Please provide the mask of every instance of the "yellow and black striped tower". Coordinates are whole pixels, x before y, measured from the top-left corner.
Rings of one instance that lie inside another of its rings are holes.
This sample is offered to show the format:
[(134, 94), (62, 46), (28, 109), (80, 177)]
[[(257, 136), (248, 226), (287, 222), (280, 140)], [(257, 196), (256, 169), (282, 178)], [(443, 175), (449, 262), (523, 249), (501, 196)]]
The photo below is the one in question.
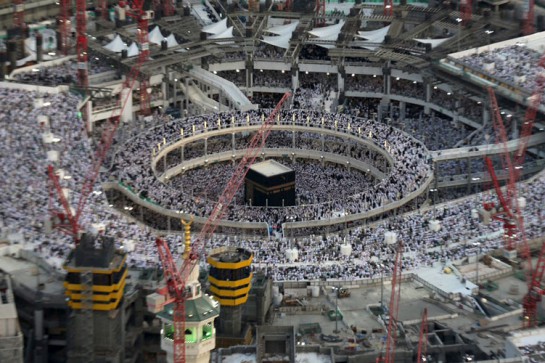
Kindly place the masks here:
[(210, 290), (221, 306), (219, 324), (219, 331), (222, 335), (226, 335), (236, 337), (240, 336), (242, 331), (242, 307), (247, 302), (249, 293), (251, 286), (252, 275), (251, 266), (253, 259), (253, 252), (242, 248), (224, 247), (212, 250), (208, 257), (208, 262), (210, 266), (209, 276)]
[(126, 263), (126, 254), (122, 251), (116, 249), (114, 239), (102, 235), (84, 234), (74, 251), (70, 254), (63, 268), (67, 272), (64, 284), (68, 305), (71, 310), (68, 326), (68, 334), (67, 361), (77, 363), (94, 362), (96, 357), (104, 357), (105, 361), (116, 363), (124, 361), (123, 323), (122, 304), (128, 271)]

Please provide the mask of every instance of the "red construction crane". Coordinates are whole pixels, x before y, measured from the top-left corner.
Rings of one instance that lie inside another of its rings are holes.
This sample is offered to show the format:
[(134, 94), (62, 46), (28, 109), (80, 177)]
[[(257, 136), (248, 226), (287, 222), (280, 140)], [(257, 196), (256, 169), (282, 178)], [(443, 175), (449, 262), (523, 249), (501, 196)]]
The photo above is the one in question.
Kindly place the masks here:
[(166, 17), (175, 15), (176, 11), (175, 7), (174, 6), (173, 0), (163, 0), (163, 13)]
[(185, 351), (185, 284), (190, 274), (204, 252), (205, 244), (212, 236), (220, 219), (224, 216), (236, 193), (242, 184), (246, 174), (263, 148), (272, 128), (277, 114), (286, 100), (290, 97), (292, 93), (286, 92), (282, 98), (259, 129), (252, 138), (243, 156), (215, 205), (210, 215), (202, 227), (197, 237), (192, 244), (188, 258), (184, 259), (180, 268), (177, 268), (169, 249), (164, 240), (158, 238), (156, 242), (163, 267), (166, 282), (169, 294), (168, 302), (174, 301), (175, 305), (173, 315), (174, 325), (174, 363), (181, 363), (186, 362)]
[(528, 7), (526, 16), (524, 20), (523, 30), (523, 34), (525, 35), (529, 35), (534, 33), (535, 31), (535, 23), (534, 25), (535, 17), (535, 0), (528, 0)]
[[(138, 18), (138, 26), (143, 28), (141, 32), (139, 28), (139, 39), (141, 47), (137, 64), (131, 69), (124, 83), (123, 88), (129, 90), (124, 97), (122, 92), (109, 120), (109, 125), (106, 127), (96, 148), (93, 163), (87, 172), (83, 183), (77, 208), (73, 211), (63, 192), (60, 180), (56, 174), (53, 166), (48, 166), (48, 175), (53, 185), (57, 192), (57, 195), (64, 210), (62, 213), (54, 212), (54, 218), (61, 220), (57, 227), (73, 236), (76, 244), (80, 241), (78, 234), (80, 227), (79, 222), (89, 196), (93, 191), (95, 183), (106, 155), (112, 144), (115, 133), (119, 125), (121, 117), (128, 102), (127, 102), (141, 74), (140, 70), (142, 66), (149, 57), (149, 47), (147, 35), (148, 30), (147, 25), (147, 21), (154, 13), (142, 10), (144, 0), (135, 0), (133, 3), (132, 15)], [(147, 88), (142, 88), (142, 81), (140, 84), (141, 90), (140, 94), (144, 93), (149, 100), (149, 94), (146, 92)], [(87, 55), (85, 50), (85, 60)], [(85, 0), (78, 0), (78, 2)]]
[(461, 0), (460, 3), (460, 7), (462, 22), (463, 25), (467, 25), (471, 20), (472, 16), (472, 0)]
[(98, 3), (98, 9), (99, 9), (103, 19), (105, 20), (109, 20), (108, 4), (107, 0), (99, 0)]
[(69, 35), (71, 31), (70, 16), (71, 0), (59, 0), (59, 6), (60, 6), (58, 19), (59, 41), (60, 43), (58, 47), (63, 54), (66, 55), (68, 54), (69, 46)]
[(384, 0), (384, 15), (387, 16), (393, 16), (393, 9), (394, 5), (393, 0)]
[[(507, 147), (507, 138), (500, 112), (493, 89), (488, 89), (492, 106), (492, 118), (498, 144), (503, 145), (502, 162), (502, 168), (508, 172), (507, 193), (503, 193), (495, 171), (493, 163), (490, 157), (485, 157), (485, 162), (497, 194), (500, 205), (499, 212), (493, 214), (492, 218), (503, 222), (505, 233), (507, 250), (513, 250), (518, 247), (521, 251), (521, 256), (526, 263), (526, 269), (528, 285), (528, 291), (523, 300), (523, 326), (527, 328), (537, 326), (537, 305), (543, 294), (542, 282), (545, 270), (545, 244), (542, 246), (535, 269), (532, 268), (530, 249), (527, 242), (522, 214), (518, 205), (516, 184), (520, 177), (520, 171), (523, 165), (537, 110), (541, 102), (545, 88), (545, 76), (542, 71), (537, 73), (535, 90), (530, 98), (516, 152), (512, 159)], [(540, 70), (545, 69), (545, 55), (540, 60), (538, 66)], [(485, 203), (485, 209), (490, 211), (495, 207), (494, 203)]]
[(402, 267), (403, 243), (399, 240), (396, 250), (393, 273), (391, 282), (392, 286), (388, 315), (388, 326), (386, 342), (386, 348), (384, 354), (381, 352), (377, 358), (376, 363), (394, 363), (395, 359), (395, 354), (398, 330), (398, 324), (397, 326), (400, 299)]
[(24, 9), (25, 7), (24, 0), (14, 0), (12, 1), (13, 9), (13, 27), (22, 31), (25, 26), (24, 19)]
[(88, 87), (88, 41), (86, 33), (87, 23), (87, 18), (86, 8), (87, 4), (86, 0), (76, 0), (76, 37), (77, 69), (77, 83), (80, 88), (85, 89)]
[(326, 7), (325, 0), (316, 0), (315, 10), (316, 14), (316, 24), (319, 25), (323, 25), (325, 24), (326, 16)]
[(428, 322), (427, 318), (428, 318), (427, 308), (424, 308), (422, 315), (419, 338), (417, 354), (417, 363), (421, 363), (426, 361), (427, 349)]

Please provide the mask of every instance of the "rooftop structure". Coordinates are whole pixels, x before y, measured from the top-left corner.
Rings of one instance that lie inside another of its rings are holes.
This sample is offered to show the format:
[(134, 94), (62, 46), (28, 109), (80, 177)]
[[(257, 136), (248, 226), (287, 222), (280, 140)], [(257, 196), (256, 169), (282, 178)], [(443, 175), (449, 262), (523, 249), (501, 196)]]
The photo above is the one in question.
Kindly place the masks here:
[(18, 319), (10, 276), (2, 273), (0, 276), (0, 361), (5, 362), (23, 363), (23, 335), (21, 331)]

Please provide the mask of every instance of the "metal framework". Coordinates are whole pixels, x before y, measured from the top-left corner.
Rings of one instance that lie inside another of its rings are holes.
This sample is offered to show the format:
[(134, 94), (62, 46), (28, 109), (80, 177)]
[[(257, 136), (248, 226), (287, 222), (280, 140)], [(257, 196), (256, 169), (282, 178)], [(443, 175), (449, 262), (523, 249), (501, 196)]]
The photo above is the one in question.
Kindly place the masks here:
[[(500, 211), (492, 216), (495, 219), (503, 222), (506, 240), (506, 249), (511, 250), (518, 248), (521, 252), (521, 256), (526, 263), (526, 269), (528, 285), (528, 291), (523, 300), (523, 327), (527, 329), (538, 325), (537, 312), (537, 305), (541, 301), (543, 293), (542, 282), (545, 271), (545, 244), (542, 244), (535, 269), (532, 266), (531, 256), (525, 233), (523, 217), (518, 202), (516, 184), (519, 179), (525, 158), (529, 139), (531, 135), (537, 111), (542, 99), (545, 88), (545, 76), (543, 72), (545, 68), (545, 55), (540, 60), (538, 66), (542, 71), (538, 73), (536, 80), (536, 88), (529, 100), (529, 105), (525, 115), (517, 149), (512, 158), (507, 148), (507, 136), (493, 88), (488, 88), (492, 110), (492, 116), (497, 142), (503, 146), (504, 151), (501, 156), (502, 168), (507, 170), (509, 174), (505, 195), (503, 192), (494, 169), (493, 162), (489, 157), (485, 157), (485, 162), (490, 175), (501, 207)], [(490, 210), (494, 207), (493, 203), (485, 203), (485, 209)]]
[(396, 252), (394, 262), (394, 269), (392, 275), (392, 282), (391, 280), (392, 287), (389, 306), (388, 317), (388, 327), (386, 341), (386, 346), (384, 354), (381, 352), (377, 358), (376, 363), (395, 363), (395, 354), (398, 330), (398, 324), (397, 326), (400, 299), (401, 285), (402, 262), (403, 248), (403, 242), (399, 241), (396, 247)]
[(185, 350), (185, 315), (186, 283), (193, 269), (203, 255), (206, 243), (212, 236), (220, 219), (224, 216), (236, 193), (242, 184), (248, 171), (263, 148), (270, 133), (276, 117), (285, 101), (292, 95), (287, 91), (257, 132), (253, 136), (242, 158), (215, 205), (210, 215), (202, 227), (191, 248), (190, 252), (184, 260), (180, 268), (177, 268), (168, 246), (164, 240), (157, 238), (156, 243), (162, 264), (169, 297), (168, 302), (174, 301), (175, 306), (173, 311), (174, 343), (173, 349), (174, 363), (186, 363)]
[(13, 9), (13, 26), (18, 29), (22, 30), (24, 27), (24, 9), (25, 7), (24, 0), (14, 0), (12, 1)]
[(163, 15), (169, 17), (167, 16), (171, 16), (175, 15), (176, 11), (175, 6), (173, 0), (163, 0)]
[(417, 363), (421, 363), (426, 361), (427, 349), (427, 345), (428, 323), (428, 317), (427, 308), (424, 308), (422, 315), (420, 330), (418, 347), (417, 354)]
[(83, 89), (88, 88), (88, 55), (87, 51), (88, 47), (88, 41), (86, 33), (87, 24), (86, 13), (86, 0), (76, 0), (76, 49), (78, 66), (77, 75), (78, 86)]
[[(138, 25), (138, 41), (140, 45), (139, 62), (145, 63), (149, 59), (150, 52), (149, 47), (149, 36), (148, 31), (149, 24), (148, 22), (152, 14), (148, 12), (138, 12), (134, 15), (137, 19)], [(140, 77), (140, 88), (139, 92), (140, 106), (140, 113), (144, 115), (148, 115), (151, 113), (150, 108), (150, 99), (151, 89), (149, 89), (149, 83), (148, 78)]]
[[(109, 124), (105, 129), (97, 146), (95, 152), (92, 165), (87, 172), (83, 183), (79, 201), (74, 212), (72, 210), (62, 191), (58, 176), (55, 174), (53, 166), (50, 165), (48, 169), (48, 175), (54, 186), (57, 191), (57, 195), (64, 210), (60, 227), (73, 236), (76, 244), (79, 242), (79, 222), (89, 196), (93, 191), (95, 183), (106, 155), (111, 146), (129, 97), (131, 97), (131, 93), (140, 77), (142, 64), (149, 58), (149, 47), (147, 35), (147, 21), (149, 13), (142, 10), (144, 0), (138, 0), (133, 3), (135, 7), (132, 11), (134, 15), (144, 19), (138, 22), (139, 26), (144, 26), (145, 31), (140, 33), (139, 38), (143, 51), (140, 52), (137, 64), (132, 68), (126, 78), (123, 89), (128, 90), (123, 98), (123, 92), (121, 92), (117, 105), (114, 109), (109, 120)], [(87, 60), (86, 43), (85, 36), (85, 52), (82, 53), (82, 59)], [(86, 2), (84, 0), (78, 0), (78, 4)], [(149, 94), (144, 92), (148, 98), (149, 100)], [(86, 75), (87, 68), (84, 69)]]
[(535, 31), (535, 0), (527, 0), (528, 2), (528, 7), (526, 16), (524, 20), (523, 31), (524, 35), (529, 35), (534, 33)]
[(316, 20), (317, 25), (321, 25), (325, 24), (326, 14), (326, 7), (325, 0), (316, 0), (316, 5), (315, 9), (316, 13), (316, 17), (317, 21)]
[(98, 7), (100, 10), (101, 15), (104, 20), (109, 20), (109, 15), (108, 11), (107, 0), (98, 0)]
[(393, 16), (393, 9), (394, 5), (393, 0), (384, 0), (384, 15), (387, 16)]
[(467, 25), (471, 20), (472, 16), (472, 0), (461, 0), (460, 3), (460, 10), (461, 14), (462, 22), (463, 25)]

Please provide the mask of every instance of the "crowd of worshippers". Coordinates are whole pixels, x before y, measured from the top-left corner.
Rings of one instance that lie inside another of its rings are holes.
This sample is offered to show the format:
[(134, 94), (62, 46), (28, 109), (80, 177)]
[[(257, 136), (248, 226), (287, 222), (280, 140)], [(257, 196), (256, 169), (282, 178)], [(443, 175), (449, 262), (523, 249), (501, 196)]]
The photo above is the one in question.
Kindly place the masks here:
[[(353, 168), (349, 169), (344, 165), (328, 162), (323, 164), (317, 160), (307, 160), (303, 159), (292, 162), (283, 158), (271, 158), (289, 167), (295, 171), (296, 199), (297, 205), (314, 204), (329, 202), (332, 198), (331, 190), (338, 190), (341, 195), (349, 195), (354, 194), (361, 190), (370, 189), (379, 181), (371, 175)], [(194, 197), (202, 197), (213, 201), (217, 201), (235, 170), (236, 165), (226, 161), (226, 163), (216, 163), (207, 167), (192, 169), (169, 179), (169, 187), (179, 190), (183, 189)], [(245, 203), (244, 196), (244, 188), (240, 188), (235, 196), (234, 205)]]
[(532, 92), (536, 88), (538, 76), (544, 70), (538, 65), (541, 57), (541, 53), (522, 44), (516, 44), (499, 48), (489, 50), (485, 48), (480, 48), (483, 51), (469, 54), (458, 59), (460, 61), (482, 72), (487, 73), (503, 81), (505, 81)]
[[(60, 64), (52, 66), (44, 66), (38, 65), (34, 67), (29, 71), (22, 72), (14, 75), (14, 80), (21, 83), (28, 83), (37, 85), (54, 87), (60, 85), (69, 85), (77, 82), (77, 59), (70, 59)], [(88, 64), (88, 74), (93, 75), (110, 71), (117, 70), (106, 57), (99, 56), (90, 52)]]
[[(358, 214), (382, 207), (391, 202), (403, 199), (420, 187), (431, 176), (431, 169), (427, 151), (421, 143), (392, 127), (374, 121), (357, 119), (342, 115), (300, 110), (283, 110), (280, 115), (280, 122), (289, 125), (295, 123), (320, 128), (323, 121), (324, 127), (358, 135), (380, 148), (385, 148), (394, 161), (389, 169), (397, 172), (388, 172), (373, 190), (361, 190), (357, 193), (330, 202), (301, 206), (287, 207), (277, 212), (277, 216), (272, 216), (266, 208), (251, 206), (234, 206), (229, 210), (228, 219), (258, 222), (283, 223), (288, 217), (296, 215), (298, 220), (312, 220), (327, 219), (347, 214)], [(173, 211), (182, 211), (201, 216), (207, 216), (213, 206), (204, 198), (196, 200), (179, 189), (170, 188), (159, 180), (149, 164), (154, 148), (161, 145), (165, 146), (180, 141), (183, 128), (184, 137), (202, 133), (206, 124), (207, 130), (217, 129), (219, 122), (222, 128), (231, 127), (233, 121), (235, 126), (259, 125), (267, 114), (266, 109), (244, 113), (236, 112), (202, 116), (176, 120), (153, 128), (132, 139), (119, 151), (114, 160), (111, 177), (132, 188), (137, 194)], [(362, 155), (365, 162), (365, 152), (355, 147), (350, 155)], [(202, 151), (189, 153), (191, 158), (206, 156)], [(176, 158), (171, 166), (167, 156), (167, 169), (178, 163)], [(239, 149), (245, 148), (247, 144), (243, 142), (237, 144)], [(182, 153), (177, 149), (171, 152), (176, 157)], [(165, 164), (160, 160), (156, 165)], [(334, 144), (331, 149), (338, 147)]]
[[(343, 235), (315, 236), (282, 239), (268, 238), (214, 236), (208, 248), (230, 244), (251, 249), (255, 253), (254, 268), (263, 270), (278, 280), (325, 279), (352, 279), (376, 277), (383, 273), (387, 276), (392, 270), (394, 246), (384, 244), (384, 232), (395, 231), (406, 247), (402, 268), (407, 271), (430, 265), (434, 262), (460, 259), (478, 252), (471, 242), (479, 241), (482, 254), (502, 246), (501, 225), (498, 221), (485, 227), (470, 211), (480, 207), (490, 194), (478, 194), (469, 198), (382, 220), (367, 226), (357, 228)], [(2, 138), (0, 158), (3, 171), (0, 175), (4, 198), (0, 201), (0, 228), (4, 235), (20, 234), (23, 248), (33, 251), (60, 271), (65, 258), (73, 247), (72, 237), (55, 230), (48, 232), (46, 224), (50, 214), (47, 166), (54, 165), (59, 174), (61, 185), (71, 191), (68, 199), (71, 204), (76, 204), (85, 175), (91, 164), (94, 141), (86, 136), (84, 120), (78, 115), (77, 106), (80, 100), (77, 96), (65, 93), (50, 95), (4, 88), (0, 92), (0, 100), (4, 106), (0, 111), (0, 134)], [(126, 219), (109, 205), (101, 186), (97, 183), (82, 214), (80, 224), (90, 230), (101, 228), (116, 239), (119, 247), (132, 245), (127, 262), (134, 268), (155, 268), (158, 264), (153, 232)], [(543, 173), (530, 183), (519, 184), (519, 194), (527, 199), (527, 206), (523, 211), (527, 237), (531, 239), (542, 234), (545, 179)], [(283, 119), (295, 114), (298, 119), (305, 120), (307, 115), (319, 120), (322, 115), (331, 126), (331, 116), (296, 111), (283, 113)], [(166, 239), (175, 254), (183, 248), (182, 236), (166, 235)], [(374, 133), (373, 140), (383, 140), (389, 128), (369, 122)], [(285, 252), (287, 248), (297, 248), (299, 257), (294, 261), (288, 260)], [(441, 220), (441, 229), (436, 232), (429, 230), (428, 224), (431, 219)], [(350, 256), (342, 256), (339, 245), (348, 243), (353, 247)], [(149, 169), (149, 148), (145, 158), (133, 160)], [(56, 218), (62, 219), (62, 207), (56, 199), (52, 207), (59, 212)], [(338, 117), (339, 128), (347, 128), (348, 118)], [(176, 121), (155, 128), (173, 127), (179, 133)], [(39, 116), (47, 116), (49, 122), (38, 124)], [(35, 107), (36, 98), (43, 98), (42, 107)], [(48, 151), (58, 151), (58, 157), (48, 157)], [(404, 144), (403, 139), (396, 139), (400, 144)], [(418, 148), (419, 143), (410, 146)]]

